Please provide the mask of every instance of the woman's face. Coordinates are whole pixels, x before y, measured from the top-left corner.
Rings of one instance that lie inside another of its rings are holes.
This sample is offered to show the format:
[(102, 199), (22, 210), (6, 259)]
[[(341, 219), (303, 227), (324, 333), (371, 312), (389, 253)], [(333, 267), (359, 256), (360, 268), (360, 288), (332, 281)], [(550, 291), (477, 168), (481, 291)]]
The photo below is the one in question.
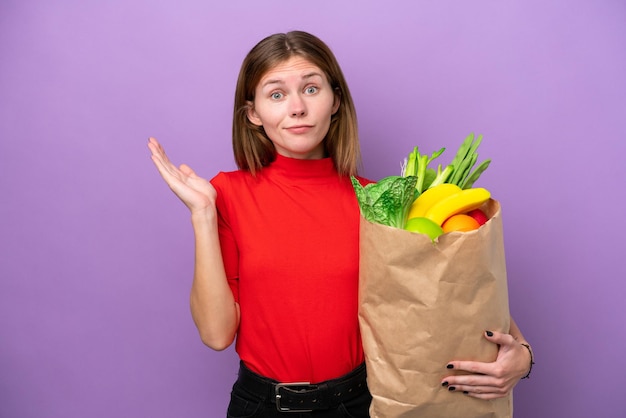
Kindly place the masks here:
[(267, 135), (274, 145), (278, 154), (288, 157), (304, 159), (316, 159), (324, 157), (323, 141), (329, 129), (331, 117), (339, 108), (339, 101), (322, 70), (302, 57), (292, 57), (273, 68), (262, 77), (255, 91), (255, 98), (248, 111), (248, 118), (254, 124), (263, 127)]

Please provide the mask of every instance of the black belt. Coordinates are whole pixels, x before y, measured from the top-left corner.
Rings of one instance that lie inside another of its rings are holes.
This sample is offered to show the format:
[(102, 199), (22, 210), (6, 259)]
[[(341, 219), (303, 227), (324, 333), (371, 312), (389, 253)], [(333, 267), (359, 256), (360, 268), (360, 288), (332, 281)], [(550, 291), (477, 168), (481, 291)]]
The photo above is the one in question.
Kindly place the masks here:
[(238, 383), (248, 391), (265, 400), (275, 402), (277, 409), (282, 412), (307, 412), (332, 408), (367, 392), (366, 373), (365, 364), (361, 365), (351, 372), (339, 378), (310, 385), (308, 382), (280, 383), (274, 380), (263, 377), (253, 372), (241, 363), (239, 374)]

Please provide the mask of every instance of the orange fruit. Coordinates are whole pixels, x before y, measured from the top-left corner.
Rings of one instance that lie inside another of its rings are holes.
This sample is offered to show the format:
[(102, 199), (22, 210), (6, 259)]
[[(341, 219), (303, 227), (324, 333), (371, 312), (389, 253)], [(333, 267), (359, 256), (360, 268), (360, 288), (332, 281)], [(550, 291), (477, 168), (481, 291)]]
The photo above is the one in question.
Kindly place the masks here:
[(445, 233), (453, 231), (460, 231), (465, 232), (477, 229), (481, 226), (480, 225), (477, 220), (470, 216), (466, 214), (457, 214), (450, 217), (442, 224), (442, 228)]

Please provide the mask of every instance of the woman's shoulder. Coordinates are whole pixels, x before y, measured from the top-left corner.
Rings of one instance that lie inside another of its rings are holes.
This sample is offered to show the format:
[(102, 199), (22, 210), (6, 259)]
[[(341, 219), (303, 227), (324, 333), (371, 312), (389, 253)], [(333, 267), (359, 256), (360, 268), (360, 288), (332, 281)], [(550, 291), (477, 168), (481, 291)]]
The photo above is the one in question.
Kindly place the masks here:
[(252, 184), (254, 178), (249, 172), (241, 170), (233, 171), (219, 171), (210, 181), (211, 185), (214, 187), (217, 193), (217, 202), (218, 210), (223, 213), (228, 212), (229, 208), (241, 201), (244, 197), (253, 193), (254, 188)]
[(216, 174), (210, 181), (215, 187), (220, 186), (224, 187), (230, 185), (236, 184), (242, 182), (246, 182), (253, 178), (250, 172), (243, 170), (235, 170), (233, 171), (221, 171)]

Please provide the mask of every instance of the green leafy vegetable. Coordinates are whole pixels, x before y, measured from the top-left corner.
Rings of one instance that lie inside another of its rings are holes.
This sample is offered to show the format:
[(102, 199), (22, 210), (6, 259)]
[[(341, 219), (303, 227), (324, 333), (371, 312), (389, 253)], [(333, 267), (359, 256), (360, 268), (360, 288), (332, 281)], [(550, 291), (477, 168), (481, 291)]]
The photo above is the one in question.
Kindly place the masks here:
[(439, 184), (445, 183), (446, 181), (454, 171), (454, 167), (450, 165), (446, 166), (444, 170), (442, 170), (442, 168), (441, 163), (438, 167), (437, 173), (433, 180), (429, 183), (428, 188), (433, 187)]
[(475, 138), (472, 132), (465, 139), (459, 148), (455, 156), (450, 165), (453, 169), (452, 175), (447, 182), (458, 185), (462, 189), (467, 189), (472, 187), (474, 183), (487, 168), (491, 161), (489, 159), (482, 162), (472, 171), (472, 169), (476, 163), (478, 158), (477, 149), (482, 140), (482, 134)]
[(436, 173), (432, 168), (428, 167), (430, 163), (442, 154), (445, 150), (445, 147), (433, 153), (430, 157), (419, 153), (418, 147), (415, 147), (403, 164), (402, 171), (402, 177), (413, 176), (417, 177), (416, 188), (419, 194), (420, 194), (434, 183), (437, 184), (445, 182), (448, 176), (452, 173), (452, 169), (447, 167), (442, 171), (440, 166)]
[(411, 205), (419, 193), (416, 191), (417, 176), (388, 176), (375, 183), (368, 184), (363, 187), (355, 177), (351, 177), (351, 179), (359, 205), (361, 213), (365, 219), (371, 222), (398, 228), (403, 228)]
[(482, 134), (475, 138), (473, 133), (465, 138), (451, 163), (443, 168), (440, 163), (436, 170), (428, 166), (444, 152), (446, 148), (442, 148), (431, 155), (422, 155), (415, 146), (403, 163), (400, 176), (391, 176), (383, 178), (378, 182), (362, 186), (355, 176), (351, 178), (361, 212), (364, 218), (372, 222), (398, 228), (404, 228), (411, 205), (419, 195), (427, 189), (443, 183), (450, 183), (458, 185), (462, 189), (467, 189), (472, 187), (474, 183), (487, 168), (492, 160), (486, 160), (482, 162), (475, 168), (478, 158), (477, 149), (482, 140)]

